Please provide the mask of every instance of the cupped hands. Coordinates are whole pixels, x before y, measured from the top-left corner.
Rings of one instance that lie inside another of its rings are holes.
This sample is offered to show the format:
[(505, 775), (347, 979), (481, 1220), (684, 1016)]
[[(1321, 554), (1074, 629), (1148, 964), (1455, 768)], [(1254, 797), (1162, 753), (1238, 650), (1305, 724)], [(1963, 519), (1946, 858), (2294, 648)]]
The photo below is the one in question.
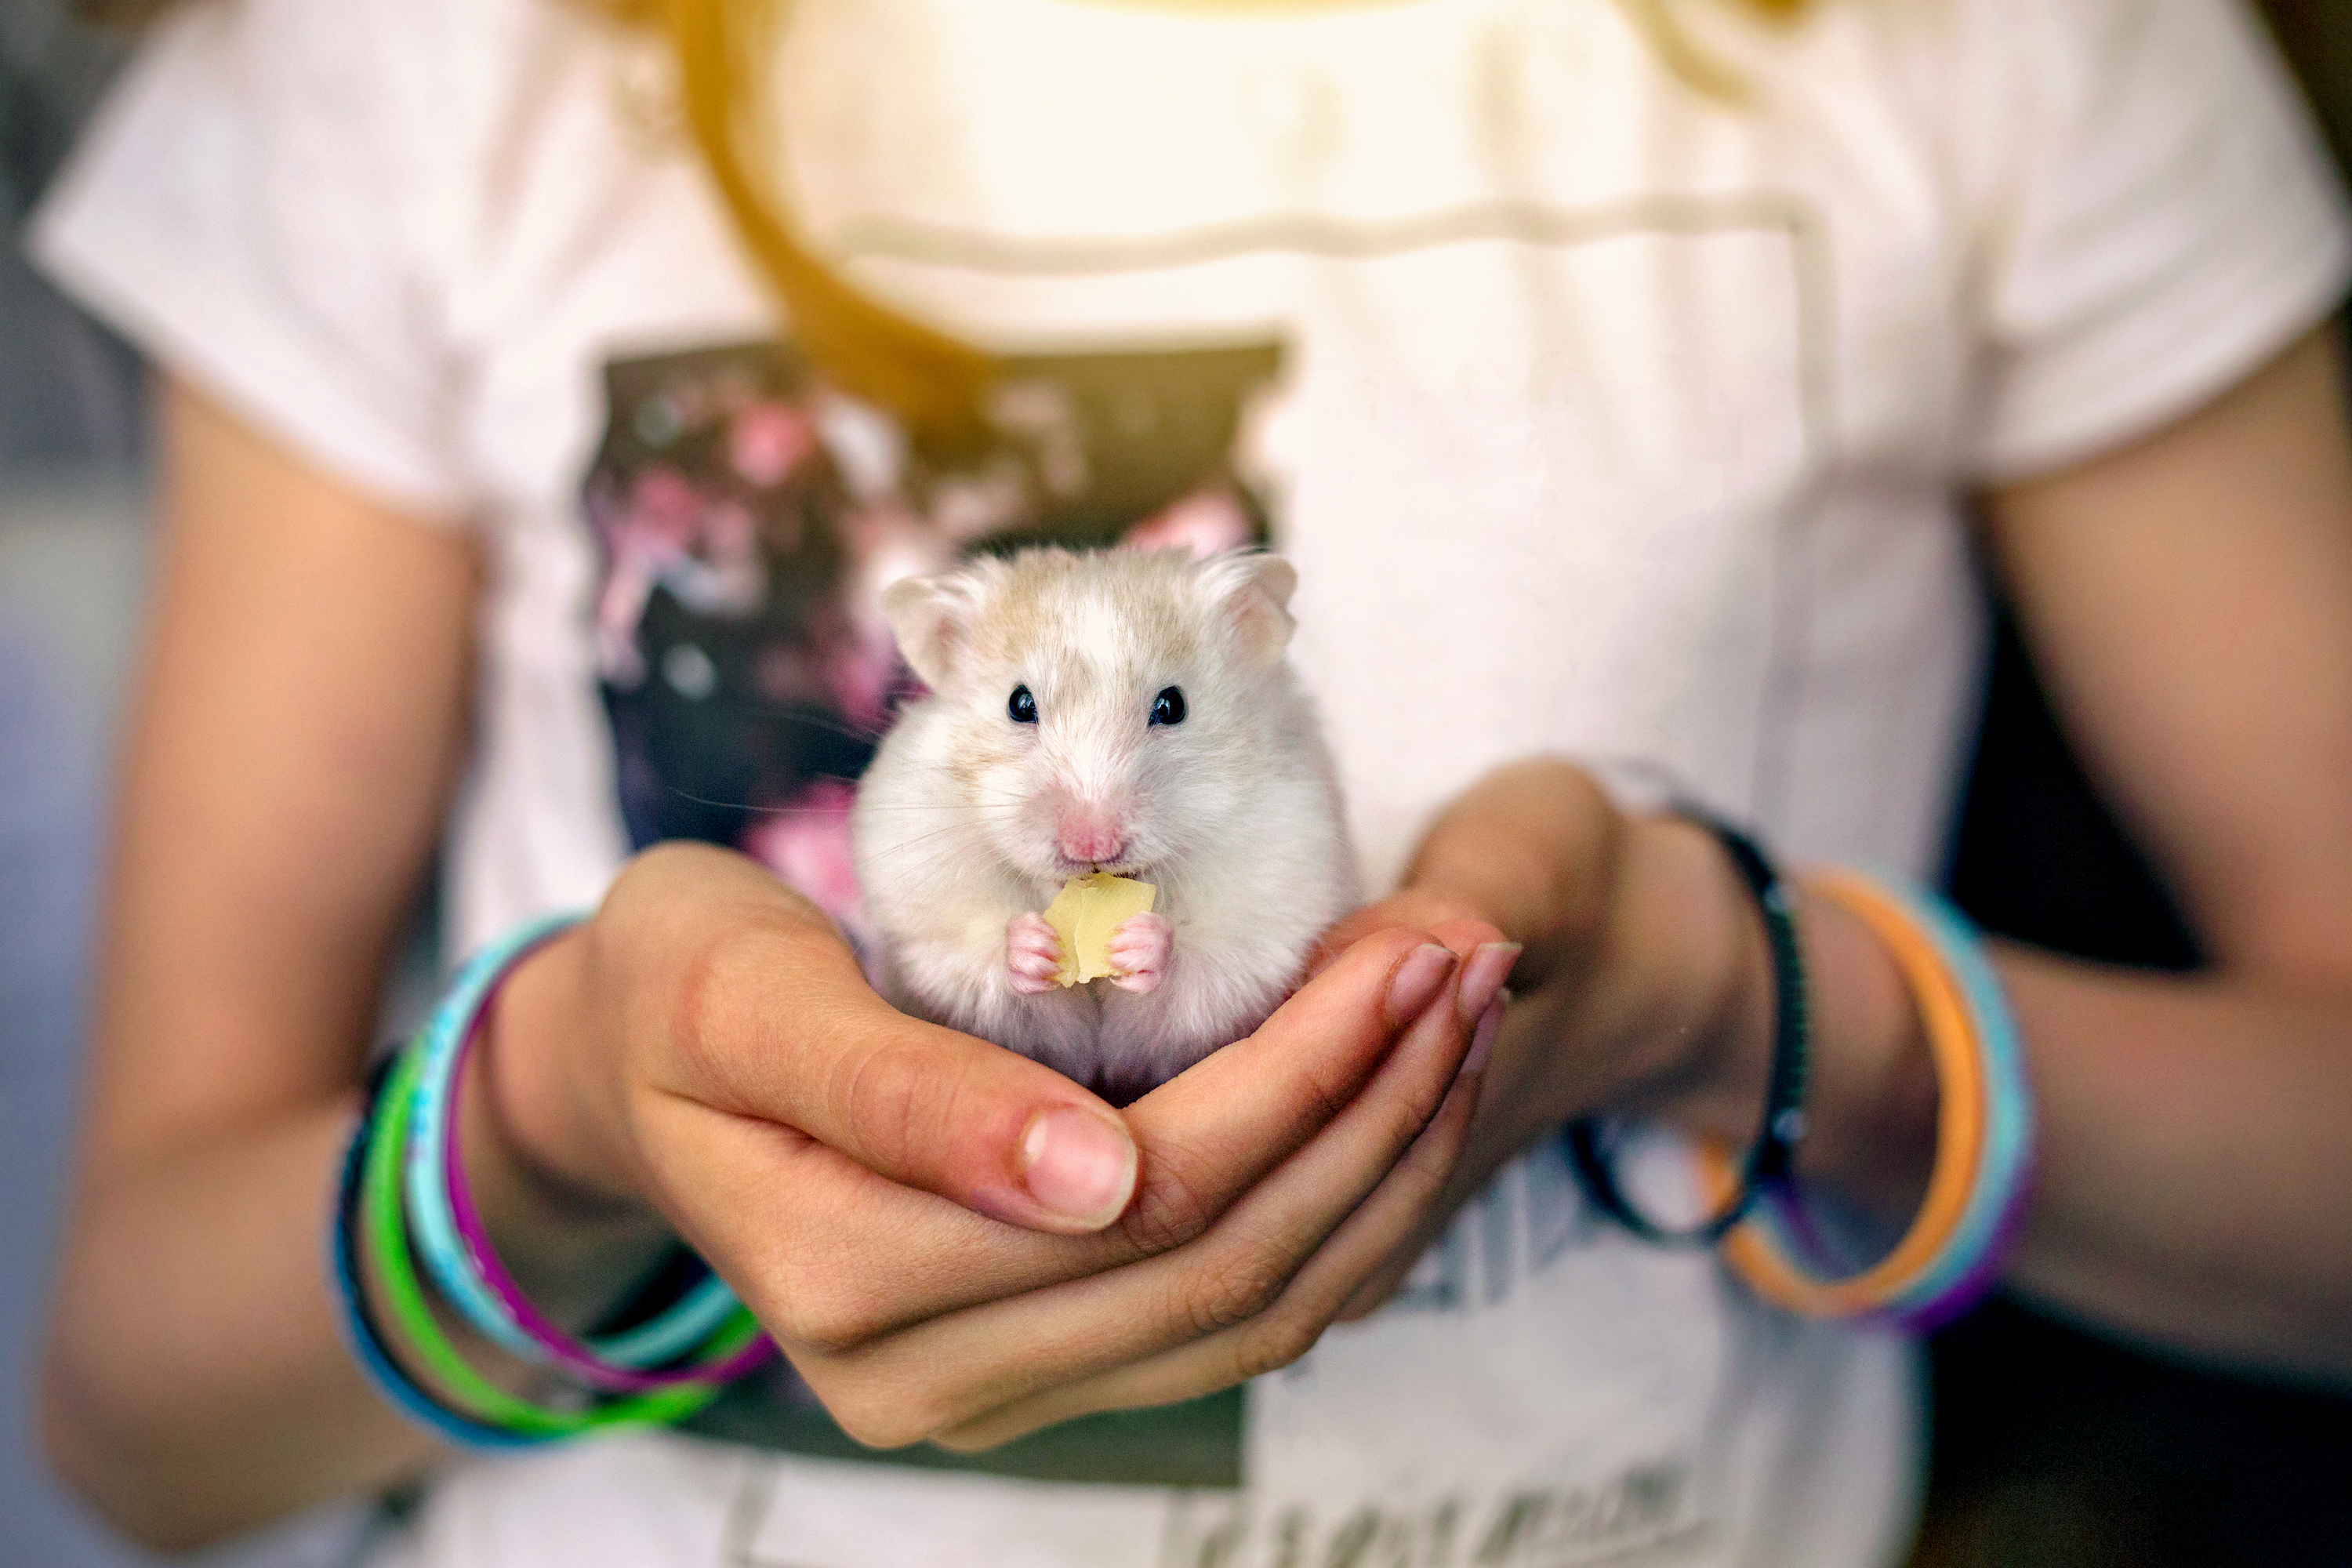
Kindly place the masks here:
[(637, 858), (591, 922), (523, 967), (500, 1007), (487, 1069), (498, 1075), (508, 1154), (557, 1184), (653, 1210), (735, 1287), (845, 1430), (866, 1444), (987, 1447), (1076, 1415), (1203, 1395), (1296, 1360), (1432, 1214), (1454, 1174), (1486, 1070), (1473, 1040), (1492, 1040), (1509, 952), (1492, 925), (1457, 916), (1438, 931), (1394, 921), (1339, 952), (1256, 1032), (1118, 1111), (1055, 1071), (973, 1037), (904, 1016), (876, 997), (832, 926), (752, 862), (704, 847), (673, 846)]

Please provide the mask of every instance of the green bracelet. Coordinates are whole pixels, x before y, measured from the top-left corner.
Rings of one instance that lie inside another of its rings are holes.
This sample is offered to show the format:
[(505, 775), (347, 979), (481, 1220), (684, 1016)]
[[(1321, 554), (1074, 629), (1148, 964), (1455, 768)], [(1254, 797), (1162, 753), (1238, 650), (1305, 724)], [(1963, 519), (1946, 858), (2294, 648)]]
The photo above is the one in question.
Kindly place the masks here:
[[(420, 1057), (411, 1049), (403, 1053), (367, 1147), (363, 1197), (365, 1231), (387, 1304), (404, 1344), (462, 1413), (475, 1419), (532, 1436), (566, 1436), (619, 1426), (667, 1424), (683, 1418), (709, 1404), (722, 1389), (718, 1384), (690, 1384), (595, 1405), (583, 1412), (553, 1409), (516, 1397), (486, 1380), (465, 1361), (440, 1328), (422, 1291), (408, 1245), (401, 1205), (400, 1172)], [(761, 1331), (749, 1310), (740, 1310), (710, 1341), (701, 1361), (716, 1364), (749, 1343)]]

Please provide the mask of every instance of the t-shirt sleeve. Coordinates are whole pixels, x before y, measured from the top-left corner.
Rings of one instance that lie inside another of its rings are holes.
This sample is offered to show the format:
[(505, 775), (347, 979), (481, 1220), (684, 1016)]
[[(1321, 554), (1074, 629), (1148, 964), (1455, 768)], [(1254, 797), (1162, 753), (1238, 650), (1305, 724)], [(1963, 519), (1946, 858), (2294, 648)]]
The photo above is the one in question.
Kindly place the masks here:
[(1977, 9), (1999, 35), (1979, 56), (1982, 95), (1969, 94), (1975, 134), (1998, 141), (1984, 205), (1978, 307), (1985, 376), (1969, 470), (1980, 479), (2019, 478), (2113, 448), (2191, 411), (2243, 378), (2334, 309), (2352, 274), (2352, 240), (2337, 181), (2299, 95), (2258, 23), (2237, 0), (1995, 0)]
[(39, 209), (28, 232), (31, 255), (58, 283), (174, 374), (184, 376), (324, 470), (406, 510), (456, 520), (470, 512), (473, 490), (451, 435), (454, 374), (418, 215), (425, 208), (416, 148), (392, 114), (381, 7), (295, 0), (226, 0), (176, 8), (149, 38)]

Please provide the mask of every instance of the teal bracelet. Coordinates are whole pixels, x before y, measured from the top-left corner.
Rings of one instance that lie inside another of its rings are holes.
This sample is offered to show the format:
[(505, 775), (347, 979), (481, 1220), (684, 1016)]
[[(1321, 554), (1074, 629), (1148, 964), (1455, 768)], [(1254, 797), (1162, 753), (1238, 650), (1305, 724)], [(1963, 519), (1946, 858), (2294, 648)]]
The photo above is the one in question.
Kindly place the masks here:
[(1923, 1333), (1956, 1318), (1989, 1291), (2031, 1199), (2036, 1130), (2035, 1108), (2015, 1019), (1974, 926), (1948, 902), (1927, 891), (1907, 892), (1896, 883), (1881, 886), (1910, 912), (1937, 948), (1959, 986), (1975, 1023), (1986, 1082), (1988, 1121), (1978, 1175), (1958, 1226), (1945, 1249), (1921, 1278), (1893, 1304), (1890, 1315), (1903, 1326)]

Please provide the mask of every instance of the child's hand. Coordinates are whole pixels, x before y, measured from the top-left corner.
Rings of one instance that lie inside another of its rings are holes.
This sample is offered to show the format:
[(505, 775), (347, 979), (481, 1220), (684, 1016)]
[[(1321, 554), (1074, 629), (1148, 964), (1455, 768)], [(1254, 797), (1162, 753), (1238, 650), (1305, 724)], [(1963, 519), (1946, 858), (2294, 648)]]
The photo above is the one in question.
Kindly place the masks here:
[(874, 996), (833, 929), (751, 862), (713, 849), (673, 846), (639, 858), (591, 923), (520, 972), (492, 1043), (509, 1121), (527, 1158), (574, 1184), (649, 1205), (733, 1284), (847, 1431), (879, 1447), (937, 1436), (981, 1447), (1076, 1414), (1202, 1394), (1287, 1362), (1308, 1348), (1347, 1299), (1419, 1223), (1451, 1173), (1475, 1093), (1457, 1074), (1470, 1042), (1456, 954), (1416, 930), (1380, 931), (1341, 955), (1259, 1030), (1119, 1113), (1054, 1071), (980, 1040), (902, 1016)]
[(1326, 939), (1327, 953), (1400, 923), (1425, 929), (1451, 943), (1482, 924), (1500, 931), (1526, 949), (1510, 971), (1511, 1005), (1482, 1029), (1492, 1047), (1480, 1057), (1481, 1104), (1446, 1190), (1415, 1230), (1354, 1294), (1341, 1316), (1362, 1317), (1385, 1301), (1454, 1213), (1509, 1160), (1570, 1119), (1605, 1106), (1670, 1114), (1695, 1107), (1751, 1126), (1762, 1080), (1759, 956), (1761, 939), (1719, 848), (1704, 830), (1674, 819), (1622, 815), (1588, 774), (1563, 761), (1535, 760), (1500, 768), (1452, 804), (1425, 836), (1399, 892), (1343, 920)]

